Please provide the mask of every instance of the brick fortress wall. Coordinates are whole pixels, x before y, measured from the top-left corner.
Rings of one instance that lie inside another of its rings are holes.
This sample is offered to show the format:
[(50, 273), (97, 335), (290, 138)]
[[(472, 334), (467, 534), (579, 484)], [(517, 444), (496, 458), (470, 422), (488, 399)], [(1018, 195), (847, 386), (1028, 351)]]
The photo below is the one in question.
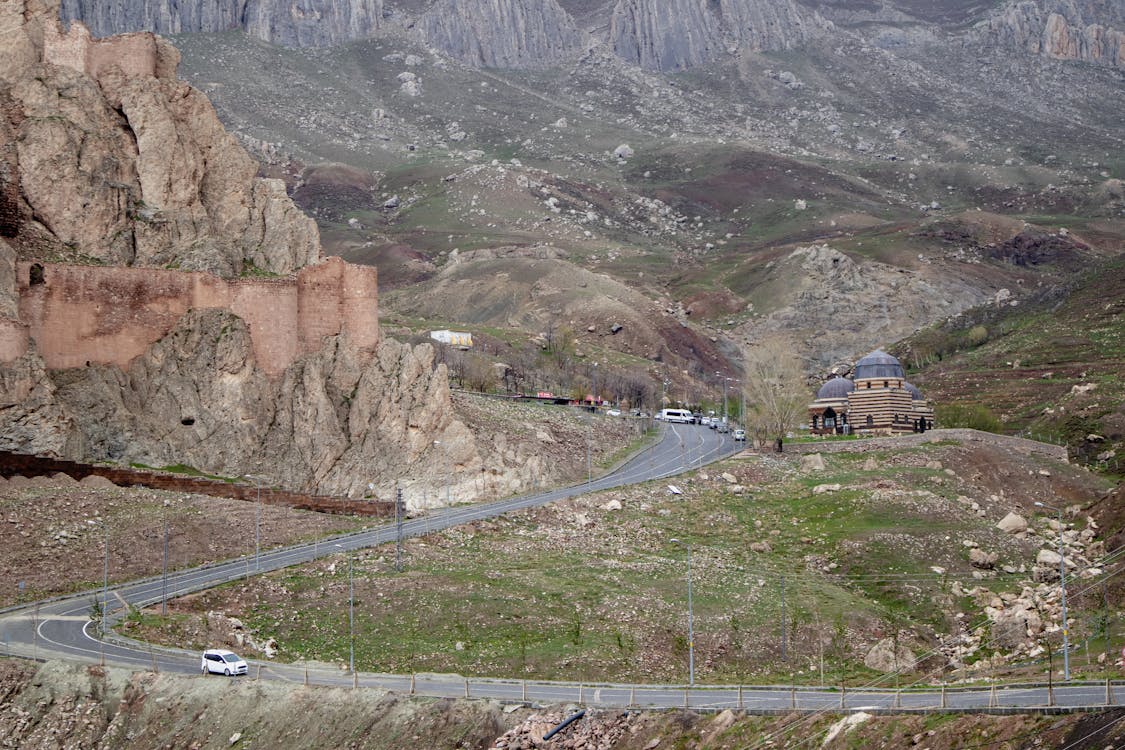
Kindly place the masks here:
[(0, 359), (9, 363), (27, 350), (27, 336), (33, 339), (49, 370), (109, 363), (127, 369), (131, 361), (172, 330), (181, 316), (191, 309), (227, 309), (247, 322), (257, 364), (271, 379), (279, 375), (300, 356), (319, 350), (325, 337), (344, 334), (350, 346), (360, 351), (372, 351), (379, 341), (376, 268), (349, 264), (338, 258), (328, 258), (322, 263), (302, 269), (295, 277), (276, 279), (244, 279), (228, 280), (209, 274), (158, 269), (85, 266), (23, 262), (17, 264), (20, 326), (0, 326)]

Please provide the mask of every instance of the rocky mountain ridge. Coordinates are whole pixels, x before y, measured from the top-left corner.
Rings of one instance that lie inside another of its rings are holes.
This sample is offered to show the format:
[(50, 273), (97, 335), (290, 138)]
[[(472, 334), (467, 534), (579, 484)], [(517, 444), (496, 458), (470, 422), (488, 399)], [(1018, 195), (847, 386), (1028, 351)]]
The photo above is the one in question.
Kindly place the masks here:
[(284, 0), (228, 0), (216, 2), (177, 2), (173, 0), (131, 0), (109, 4), (95, 0), (62, 0), (60, 10), (63, 21), (82, 20), (96, 36), (103, 37), (130, 31), (150, 31), (164, 35), (197, 32), (217, 32), (240, 29), (263, 41), (297, 47), (324, 46), (366, 37), (380, 28), (383, 22), (384, 0), (305, 0), (295, 3)]
[(982, 24), (980, 28), (988, 40), (1000, 46), (1060, 60), (1075, 60), (1120, 68), (1125, 66), (1125, 12), (1120, 3), (1085, 0), (1021, 0), (1006, 6)]
[[(585, 5), (569, 10), (556, 0), (436, 0), (426, 3), (386, 0), (310, 0), (297, 4), (271, 0), (173, 3), (136, 0), (110, 5), (84, 0), (64, 0), (61, 10), (64, 21), (81, 20), (98, 36), (144, 30), (165, 34), (224, 31), (239, 28), (256, 39), (291, 47), (325, 47), (371, 37), (382, 30), (398, 29), (445, 55), (473, 66), (488, 68), (535, 68), (575, 61), (591, 45), (603, 47), (622, 59), (645, 69), (667, 72), (691, 68), (748, 53), (798, 48), (821, 37), (839, 37), (842, 32), (818, 10), (847, 22), (853, 35), (869, 36), (888, 44), (912, 43), (946, 33), (929, 14), (906, 3), (889, 3), (873, 8), (862, 2), (809, 5), (793, 0), (770, 2), (763, 0), (672, 0), (671, 4), (652, 0), (604, 0), (595, 9)], [(976, 34), (997, 46), (1060, 58), (1122, 66), (1122, 22), (1112, 4), (1101, 0), (1018, 0), (988, 14), (978, 11)], [(895, 25), (905, 25), (907, 32), (894, 30)]]

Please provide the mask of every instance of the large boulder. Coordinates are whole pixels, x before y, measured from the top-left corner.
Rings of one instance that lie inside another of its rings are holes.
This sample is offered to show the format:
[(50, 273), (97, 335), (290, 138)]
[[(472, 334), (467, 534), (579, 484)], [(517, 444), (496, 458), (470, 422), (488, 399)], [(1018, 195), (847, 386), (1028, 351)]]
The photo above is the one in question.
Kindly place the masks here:
[(1028, 525), (1027, 520), (1020, 515), (1010, 511), (1007, 515), (996, 524), (997, 528), (1007, 533), (1016, 534), (1026, 532)]
[(826, 470), (826, 466), (822, 456), (818, 453), (803, 455), (800, 462), (800, 467), (802, 471), (818, 472)]
[(894, 639), (886, 638), (875, 644), (868, 652), (864, 659), (864, 663), (868, 668), (885, 673), (912, 671), (916, 667), (917, 659), (912, 650), (902, 641), (896, 643)]

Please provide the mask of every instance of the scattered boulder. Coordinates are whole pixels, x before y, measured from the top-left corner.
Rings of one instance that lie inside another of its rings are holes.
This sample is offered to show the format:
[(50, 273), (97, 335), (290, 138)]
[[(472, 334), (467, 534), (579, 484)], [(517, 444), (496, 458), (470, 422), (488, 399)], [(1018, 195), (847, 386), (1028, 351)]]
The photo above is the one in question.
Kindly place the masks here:
[(976, 568), (984, 570), (993, 570), (998, 559), (998, 553), (988, 553), (978, 548), (972, 548), (969, 553), (969, 560), (971, 565)]
[(758, 553), (768, 553), (772, 552), (772, 546), (767, 542), (764, 541), (760, 542), (754, 542), (749, 545), (749, 549), (753, 552)]
[(827, 493), (840, 491), (842, 487), (839, 483), (834, 483), (832, 484), (821, 484), (813, 488), (813, 493), (818, 495)]
[(1010, 534), (1019, 534), (1027, 531), (1028, 525), (1027, 521), (1021, 516), (1013, 512), (1009, 512), (996, 526), (1000, 530)]
[(622, 160), (631, 158), (635, 153), (631, 146), (627, 144), (621, 144), (614, 150), (613, 155), (617, 158)]
[(823, 471), (827, 468), (821, 454), (817, 453), (802, 456), (800, 466), (801, 470), (806, 471)]

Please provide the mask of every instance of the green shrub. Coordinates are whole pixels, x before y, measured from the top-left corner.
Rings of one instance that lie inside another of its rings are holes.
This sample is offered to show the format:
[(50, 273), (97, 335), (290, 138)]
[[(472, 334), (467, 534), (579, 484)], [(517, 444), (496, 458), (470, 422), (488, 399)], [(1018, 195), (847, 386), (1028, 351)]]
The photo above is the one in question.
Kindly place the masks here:
[(937, 426), (949, 428), (967, 428), (996, 433), (1003, 433), (1003, 425), (993, 412), (986, 405), (973, 403), (967, 404), (954, 403), (937, 406), (936, 411)]

